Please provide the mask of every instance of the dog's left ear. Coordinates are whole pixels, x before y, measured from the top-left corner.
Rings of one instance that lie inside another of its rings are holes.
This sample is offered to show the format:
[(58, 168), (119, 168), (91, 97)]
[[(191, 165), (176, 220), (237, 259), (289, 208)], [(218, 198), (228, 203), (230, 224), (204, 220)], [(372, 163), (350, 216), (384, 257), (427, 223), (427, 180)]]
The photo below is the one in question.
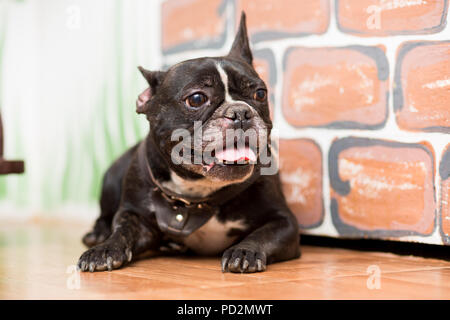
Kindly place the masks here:
[(251, 65), (252, 65), (253, 58), (252, 53), (250, 49), (248, 36), (246, 24), (246, 16), (244, 12), (242, 12), (240, 22), (239, 29), (234, 40), (232, 47), (228, 55), (230, 57), (239, 59), (244, 61)]
[(136, 113), (146, 113), (148, 110), (147, 102), (155, 95), (157, 90), (159, 86), (162, 82), (164, 78), (166, 72), (156, 71), (149, 71), (140, 66), (138, 68), (139, 70), (147, 81), (150, 87), (146, 89), (138, 96), (136, 103)]

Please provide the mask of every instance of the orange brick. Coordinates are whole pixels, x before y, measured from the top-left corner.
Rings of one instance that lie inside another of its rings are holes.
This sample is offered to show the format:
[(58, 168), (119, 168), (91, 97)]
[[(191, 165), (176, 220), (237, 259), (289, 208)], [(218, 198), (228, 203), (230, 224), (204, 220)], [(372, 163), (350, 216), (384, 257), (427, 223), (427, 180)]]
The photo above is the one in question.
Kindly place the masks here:
[(328, 28), (330, 17), (330, 5), (329, 0), (310, 0), (306, 1), (290, 0), (237, 0), (236, 5), (236, 16), (239, 16), (241, 11), (245, 11), (247, 15), (247, 24), (250, 37), (253, 42), (289, 37), (309, 35), (310, 34), (323, 34)]
[(310, 228), (315, 227), (321, 224), (323, 219), (322, 180), (322, 154), (320, 148), (312, 140), (306, 139), (296, 139), (292, 140), (280, 140), (280, 176), (284, 193), (289, 206), (296, 216), (302, 228)]
[(209, 48), (219, 48), (224, 44), (226, 37), (226, 17), (225, 12), (226, 0), (170, 0), (162, 3), (162, 48), (165, 53), (169, 53), (192, 49)]
[(395, 73), (394, 108), (398, 125), (403, 129), (410, 130), (420, 130), (431, 131), (450, 132), (450, 41), (434, 42), (407, 42), (400, 47), (397, 54), (397, 61)]
[(287, 121), (294, 126), (305, 127), (323, 127), (346, 128), (375, 129), (383, 126), (387, 116), (388, 78), (389, 68), (387, 59), (383, 50), (378, 47), (350, 46), (339, 48), (307, 48), (301, 47), (291, 48), (287, 51), (284, 61), (284, 81), (282, 110)]
[(440, 31), (446, 26), (447, 6), (448, 8), (447, 0), (336, 0), (336, 14), (338, 27), (341, 31), (353, 34), (359, 36), (383, 36), (409, 34), (426, 34), (435, 33)]
[(265, 83), (267, 87), (269, 95), (269, 106), (270, 110), (271, 118), (273, 118), (273, 109), (275, 93), (275, 87), (277, 79), (275, 60), (273, 53), (270, 49), (262, 49), (253, 51), (254, 58), (253, 63), (254, 67), (258, 74)]
[(440, 207), (441, 227), (441, 232), (444, 243), (450, 245), (450, 144), (448, 144), (443, 154), (440, 166), (441, 192), (441, 197), (440, 201), (441, 203)]
[(333, 221), (340, 235), (355, 236), (370, 236), (380, 238), (388, 238), (406, 235), (428, 235), (433, 232), (435, 225), (435, 216), (436, 206), (434, 188), (434, 155), (431, 147), (424, 143), (403, 143), (363, 138), (348, 137), (334, 141), (329, 151), (329, 169), (331, 189), (331, 212)]

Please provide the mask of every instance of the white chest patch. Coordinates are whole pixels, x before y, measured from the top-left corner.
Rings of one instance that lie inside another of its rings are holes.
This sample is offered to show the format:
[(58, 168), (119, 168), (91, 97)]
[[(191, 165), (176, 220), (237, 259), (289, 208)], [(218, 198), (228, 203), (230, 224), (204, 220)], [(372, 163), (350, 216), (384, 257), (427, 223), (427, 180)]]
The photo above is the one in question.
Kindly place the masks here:
[(242, 220), (228, 221), (224, 223), (219, 222), (214, 215), (207, 223), (184, 239), (184, 244), (189, 248), (195, 251), (196, 253), (204, 255), (214, 255), (219, 253), (231, 246), (236, 239), (235, 235), (229, 238), (228, 233), (231, 229), (236, 229), (245, 230), (245, 225)]

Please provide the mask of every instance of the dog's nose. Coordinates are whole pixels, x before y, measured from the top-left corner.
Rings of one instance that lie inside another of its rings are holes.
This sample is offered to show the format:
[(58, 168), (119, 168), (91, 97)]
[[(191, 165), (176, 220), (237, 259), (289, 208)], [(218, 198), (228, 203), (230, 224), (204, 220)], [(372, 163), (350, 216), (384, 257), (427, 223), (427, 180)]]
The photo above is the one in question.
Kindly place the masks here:
[(238, 104), (240, 105), (233, 105), (227, 108), (224, 115), (227, 118), (234, 121), (238, 121), (240, 122), (250, 120), (253, 116), (253, 112), (249, 106), (242, 104)]

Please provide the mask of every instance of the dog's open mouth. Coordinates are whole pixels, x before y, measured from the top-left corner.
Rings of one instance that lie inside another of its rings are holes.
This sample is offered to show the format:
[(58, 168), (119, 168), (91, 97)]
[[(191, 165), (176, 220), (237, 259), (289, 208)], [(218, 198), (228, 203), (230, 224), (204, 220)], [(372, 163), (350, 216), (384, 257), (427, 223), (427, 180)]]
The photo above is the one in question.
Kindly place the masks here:
[(244, 165), (248, 164), (252, 162), (256, 162), (256, 155), (254, 151), (247, 146), (243, 147), (239, 147), (229, 148), (216, 152), (214, 156), (219, 164), (230, 165)]
[(257, 156), (254, 150), (247, 146), (235, 146), (231, 148), (226, 148), (222, 150), (212, 150), (211, 155), (215, 160), (211, 163), (202, 165), (207, 172), (216, 165), (223, 166), (246, 166), (250, 164), (255, 164), (257, 161)]

